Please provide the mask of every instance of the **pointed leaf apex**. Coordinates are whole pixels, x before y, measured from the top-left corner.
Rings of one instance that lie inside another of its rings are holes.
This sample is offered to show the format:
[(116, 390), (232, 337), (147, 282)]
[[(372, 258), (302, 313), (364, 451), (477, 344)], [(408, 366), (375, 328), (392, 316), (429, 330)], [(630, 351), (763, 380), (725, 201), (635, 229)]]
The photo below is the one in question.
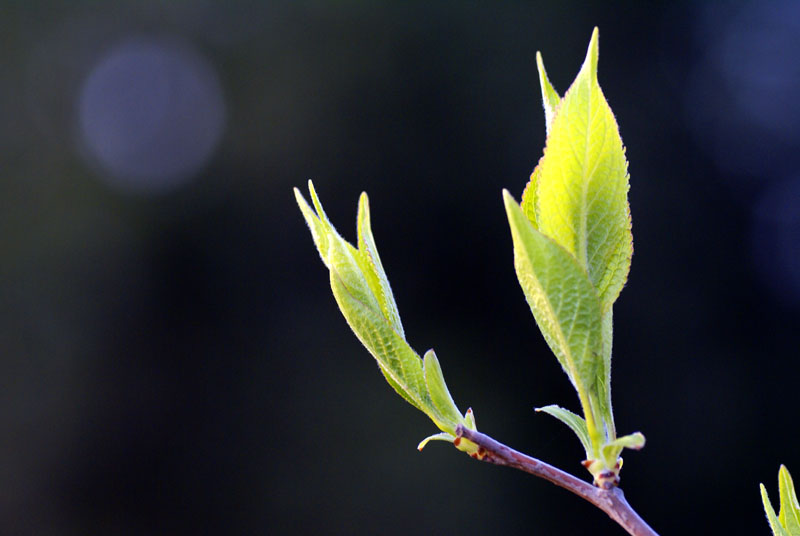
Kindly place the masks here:
[(422, 451), (427, 444), (431, 441), (437, 440), (438, 441), (445, 441), (453, 443), (455, 438), (452, 434), (442, 432), (442, 433), (435, 434), (427, 437), (420, 442), (417, 447), (417, 451)]
[(462, 420), (461, 414), (451, 396), (445, 382), (439, 361), (434, 351), (431, 349), (424, 354), (423, 361), (423, 369), (424, 377), (430, 399), (442, 422), (438, 423), (440, 429), (446, 432), (454, 433), (456, 427)]
[(546, 131), (549, 133), (551, 125), (557, 109), (560, 103), (561, 98), (550, 82), (544, 66), (541, 53), (537, 51), (536, 58), (543, 105), (545, 113), (546, 127)]
[(366, 192), (362, 192), (359, 197), (359, 204), (363, 204), (362, 203), (368, 207), (368, 202), (369, 202), (367, 193)]
[(588, 73), (594, 81), (597, 75), (597, 70), (599, 50), (599, 31), (597, 27), (595, 27), (592, 34), (585, 60), (581, 70), (588, 69)]
[(477, 430), (475, 418), (474, 413), (471, 407), (464, 413), (464, 422), (467, 428), (469, 428), (473, 430)]
[[(366, 192), (362, 192), (358, 200), (357, 215), (357, 226), (359, 234), (359, 237), (362, 237), (362, 233), (366, 230), (362, 227), (371, 228), (370, 219), (369, 201)], [(359, 248), (361, 248), (361, 244), (359, 242)]]
[(318, 217), (323, 222), (327, 224), (332, 226), (323, 208), (313, 184), (314, 183), (309, 179), (308, 184), (309, 192), (315, 209)]

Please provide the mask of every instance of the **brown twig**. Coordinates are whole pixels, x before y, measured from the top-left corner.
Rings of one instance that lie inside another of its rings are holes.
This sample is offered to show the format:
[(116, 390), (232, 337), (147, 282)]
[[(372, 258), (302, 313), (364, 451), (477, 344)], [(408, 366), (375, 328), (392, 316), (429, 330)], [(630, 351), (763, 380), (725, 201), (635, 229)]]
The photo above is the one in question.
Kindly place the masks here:
[(493, 464), (515, 468), (539, 477), (568, 490), (591, 503), (603, 511), (633, 536), (659, 536), (656, 532), (639, 516), (627, 502), (621, 489), (602, 490), (592, 485), (546, 463), (521, 453), (501, 443), (486, 435), (459, 425), (456, 430), (457, 437), (463, 437), (485, 450), (482, 460)]

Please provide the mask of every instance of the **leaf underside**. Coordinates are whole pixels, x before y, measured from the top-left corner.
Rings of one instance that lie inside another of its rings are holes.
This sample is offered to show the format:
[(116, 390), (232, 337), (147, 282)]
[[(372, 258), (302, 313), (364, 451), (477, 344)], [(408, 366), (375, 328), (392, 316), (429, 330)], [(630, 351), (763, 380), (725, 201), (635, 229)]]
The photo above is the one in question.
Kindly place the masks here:
[(545, 339), (578, 392), (585, 412), (590, 410), (588, 406), (589, 394), (597, 392), (597, 384), (603, 377), (600, 303), (593, 286), (573, 256), (551, 239), (534, 228), (509, 193), (504, 191), (504, 199), (514, 245), (514, 258), (518, 279), (538, 325)]

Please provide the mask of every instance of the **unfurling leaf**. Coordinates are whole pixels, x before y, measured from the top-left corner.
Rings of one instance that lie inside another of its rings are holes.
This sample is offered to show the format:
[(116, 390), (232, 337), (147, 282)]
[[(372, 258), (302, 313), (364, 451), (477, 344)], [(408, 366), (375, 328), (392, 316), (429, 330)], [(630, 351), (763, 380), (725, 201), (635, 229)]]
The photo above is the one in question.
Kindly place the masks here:
[(552, 121), (559, 106), (561, 99), (557, 92), (550, 82), (545, 69), (541, 53), (537, 51), (536, 58), (538, 71), (546, 123), (546, 132), (549, 133)]
[[(597, 81), (598, 33), (595, 29), (581, 70), (559, 104), (550, 123), (544, 155), (534, 173), (536, 191), (528, 195), (534, 198), (536, 227), (571, 253), (585, 269), (598, 294), (604, 311), (608, 310), (618, 296), (627, 278), (632, 252), (631, 224), (627, 199), (628, 185), (627, 161), (616, 121)], [(541, 76), (546, 113), (551, 107), (555, 93), (545, 75)]]
[(780, 506), (779, 519), (783, 525), (792, 536), (796, 535), (800, 535), (800, 505), (797, 498), (792, 478), (785, 466), (781, 466), (779, 473), (779, 490)]
[(555, 405), (550, 405), (540, 408), (536, 408), (536, 412), (544, 412), (556, 418), (568, 426), (578, 437), (585, 451), (587, 459), (592, 456), (592, 447), (590, 438), (587, 429), (585, 420), (578, 415), (570, 411)]
[(554, 241), (535, 229), (508, 192), (504, 190), (503, 195), (514, 246), (514, 262), (518, 279), (541, 332), (577, 391), (585, 415), (588, 433), (596, 454), (602, 440), (598, 426), (602, 421), (599, 411), (598, 394), (598, 382), (602, 376), (602, 340), (600, 303), (594, 288), (582, 268), (572, 255)]
[[(636, 448), (643, 444), (643, 436), (635, 434), (617, 439), (612, 407), (610, 381), (613, 326), (613, 306), (627, 278), (632, 254), (631, 221), (627, 198), (628, 186), (627, 160), (616, 121), (597, 81), (598, 32), (595, 27), (582, 68), (562, 98), (551, 84), (539, 52), (537, 60), (547, 135), (546, 147), (523, 192), (519, 213), (513, 209), (516, 204), (504, 193), (514, 244), (517, 275), (542, 333), (578, 392), (584, 415), (583, 424), (591, 447), (586, 446), (578, 416), (560, 410), (546, 411), (568, 424), (579, 437), (587, 453), (587, 465), (596, 477), (600, 474), (617, 479), (620, 465), (616, 459), (623, 447)], [(547, 281), (547, 299), (539, 297), (535, 281), (543, 289)], [(547, 314), (547, 306), (563, 311), (561, 315)], [(559, 333), (571, 333), (572, 343), (559, 337)], [(518, 214), (524, 214), (527, 225), (522, 224)]]
[[(611, 441), (603, 446), (602, 453), (605, 466), (610, 467), (618, 462), (619, 456), (624, 448), (635, 450), (639, 450), (645, 446), (645, 436), (639, 432), (624, 436)], [(617, 467), (617, 472), (619, 471), (619, 467)]]
[(423, 359), (423, 369), (427, 390), (433, 405), (440, 415), (450, 422), (458, 423), (463, 421), (463, 417), (460, 413), (447, 388), (439, 362), (434, 351), (431, 349), (426, 352)]
[(427, 437), (418, 444), (417, 448), (420, 452), (430, 441), (444, 441), (448, 442), (453, 443), (455, 436), (445, 432), (441, 432)]
[(770, 501), (765, 487), (762, 483), (760, 486), (762, 500), (770, 526), (775, 536), (800, 536), (800, 508), (791, 476), (785, 466), (781, 465), (779, 472), (779, 487), (780, 509), (777, 517)]
[(310, 180), (309, 187), (314, 209), (308, 205), (299, 190), (295, 189), (295, 195), (321, 257), (330, 273), (330, 284), (337, 303), (348, 324), (362, 343), (373, 356), (387, 381), (404, 399), (427, 415), (443, 433), (432, 436), (420, 443), (420, 449), (430, 440), (439, 439), (452, 441), (455, 437), (455, 429), (460, 424), (469, 425), (468, 419), (459, 412), (446, 386), (439, 362), (432, 350), (426, 353), (424, 361), (407, 343), (394, 298), (377, 250), (371, 228), (370, 215), (367, 196), (363, 193), (359, 200), (357, 226), (358, 236), (357, 249), (341, 237), (329, 221)]

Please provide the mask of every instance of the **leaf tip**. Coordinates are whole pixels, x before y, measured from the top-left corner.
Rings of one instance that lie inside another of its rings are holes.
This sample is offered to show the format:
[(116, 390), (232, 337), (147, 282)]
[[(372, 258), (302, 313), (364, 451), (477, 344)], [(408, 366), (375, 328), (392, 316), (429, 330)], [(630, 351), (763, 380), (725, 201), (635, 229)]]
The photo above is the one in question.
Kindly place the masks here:
[(474, 413), (471, 407), (467, 409), (464, 415), (464, 422), (468, 428), (473, 430), (477, 430), (475, 418)]
[(301, 192), (297, 187), (293, 187), (293, 190), (297, 203), (302, 206), (302, 203), (305, 201)]
[(358, 200), (359, 206), (364, 205), (368, 211), (368, 202), (369, 202), (367, 193), (364, 190), (360, 195)]
[(640, 450), (644, 447), (646, 443), (646, 439), (644, 435), (640, 432), (636, 432), (632, 435), (633, 441), (627, 448), (634, 450)]
[(420, 442), (417, 447), (417, 450), (421, 452), (427, 444), (431, 441), (446, 441), (451, 443), (455, 443), (456, 438), (452, 435), (448, 433), (443, 432), (441, 433), (435, 434), (427, 437)]
[(599, 50), (599, 31), (598, 27), (594, 27), (590, 41), (582, 70), (588, 68), (590, 76), (594, 79), (596, 79)]
[(538, 72), (539, 74), (540, 84), (544, 90), (545, 81), (549, 80), (548, 79), (547, 74), (544, 66), (543, 59), (541, 52), (537, 50), (536, 55), (536, 60)]

